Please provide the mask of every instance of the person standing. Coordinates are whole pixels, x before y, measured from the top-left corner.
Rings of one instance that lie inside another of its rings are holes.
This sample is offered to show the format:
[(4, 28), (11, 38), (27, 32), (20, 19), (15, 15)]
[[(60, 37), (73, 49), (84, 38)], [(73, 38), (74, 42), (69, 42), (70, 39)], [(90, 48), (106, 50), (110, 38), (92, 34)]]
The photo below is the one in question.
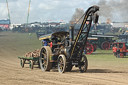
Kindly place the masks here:
[(118, 43), (117, 50), (117, 58), (120, 58), (120, 50), (119, 45)]
[(117, 56), (117, 49), (116, 45), (114, 45), (113, 50), (114, 56)]

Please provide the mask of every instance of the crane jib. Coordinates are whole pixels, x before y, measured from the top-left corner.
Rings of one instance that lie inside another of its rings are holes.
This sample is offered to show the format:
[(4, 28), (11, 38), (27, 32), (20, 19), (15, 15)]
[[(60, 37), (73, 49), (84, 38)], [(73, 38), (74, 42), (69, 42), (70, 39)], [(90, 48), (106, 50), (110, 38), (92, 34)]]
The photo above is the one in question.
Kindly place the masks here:
[[(80, 51), (81, 55), (84, 47), (82, 46), (85, 46), (87, 41), (87, 39), (90, 29), (93, 17), (96, 12), (99, 11), (99, 7), (95, 6), (90, 7), (85, 13), (85, 16), (82, 23), (77, 35), (75, 39), (75, 41), (72, 46), (70, 52), (70, 57), (75, 56), (73, 55), (77, 56), (78, 52), (79, 53)], [(79, 38), (83, 37), (82, 38), (82, 39)]]
[(81, 31), (82, 31), (84, 26), (86, 22), (85, 22), (87, 18), (87, 16), (85, 16), (85, 20), (84, 18), (82, 25), (81, 24), (81, 28), (75, 40), (75, 42), (72, 50), (71, 55), (72, 56), (74, 50), (77, 42), (81, 33)]

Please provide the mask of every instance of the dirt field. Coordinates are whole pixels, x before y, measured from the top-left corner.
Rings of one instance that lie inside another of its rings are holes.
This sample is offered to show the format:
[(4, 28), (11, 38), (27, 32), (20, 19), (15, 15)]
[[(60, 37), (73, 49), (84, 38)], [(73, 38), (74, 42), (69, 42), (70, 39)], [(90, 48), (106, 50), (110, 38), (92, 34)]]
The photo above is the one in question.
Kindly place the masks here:
[(111, 50), (109, 51), (104, 51), (98, 50), (94, 53), (91, 55), (87, 56), (89, 64), (88, 69), (89, 70), (85, 73), (79, 73), (79, 72), (78, 68), (75, 68), (75, 66), (71, 72), (67, 72), (63, 74), (58, 73), (56, 70), (52, 70), (51, 72), (42, 72), (41, 69), (40, 69), (35, 66), (36, 67), (32, 70), (29, 69), (28, 65), (25, 65), (25, 68), (21, 68), (20, 66), (19, 59), (16, 57), (24, 55), (24, 53), (40, 47), (41, 45), (40, 41), (37, 40), (35, 34), (30, 35), (26, 34), (20, 34), (16, 33), (4, 32), (5, 33), (0, 33), (0, 85), (128, 85), (128, 58), (116, 58), (112, 55)]

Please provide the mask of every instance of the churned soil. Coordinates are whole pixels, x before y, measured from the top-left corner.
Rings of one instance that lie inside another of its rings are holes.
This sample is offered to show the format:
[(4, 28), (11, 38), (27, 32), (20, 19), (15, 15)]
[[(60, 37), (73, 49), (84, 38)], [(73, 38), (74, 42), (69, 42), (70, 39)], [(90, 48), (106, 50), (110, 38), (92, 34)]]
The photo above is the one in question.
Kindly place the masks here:
[[(23, 46), (21, 46), (21, 51), (20, 49), (20, 46), (16, 45), (17, 44), (12, 44), (12, 42), (15, 43), (17, 43), (14, 37), (9, 37), (15, 35), (13, 34), (8, 35), (8, 33), (4, 33), (8, 36), (2, 36), (5, 34), (3, 33), (1, 37), (0, 35), (0, 85), (128, 85), (128, 62), (124, 63), (112, 63), (112, 61), (105, 61), (105, 60), (102, 62), (96, 59), (96, 60), (89, 58), (91, 55), (88, 57), (89, 64), (88, 69), (86, 73), (80, 73), (78, 68), (74, 67), (73, 68), (71, 72), (65, 72), (64, 74), (60, 74), (56, 69), (54, 69), (49, 72), (43, 72), (36, 66), (35, 65), (33, 70), (30, 69), (28, 65), (24, 65), (26, 66), (24, 68), (21, 68), (20, 64), (20, 60), (16, 57), (24, 53), (26, 52), (22, 52)], [(95, 55), (97, 54), (94, 54), (91, 56)], [(11, 43), (9, 46), (10, 41)], [(23, 40), (19, 41), (22, 42), (22, 41)], [(119, 58), (118, 61), (120, 61)], [(25, 46), (27, 49), (26, 45)], [(127, 57), (126, 59), (128, 60)], [(122, 58), (121, 60), (123, 61)], [(7, 38), (8, 37), (10, 38)], [(116, 65), (117, 64), (119, 65)]]

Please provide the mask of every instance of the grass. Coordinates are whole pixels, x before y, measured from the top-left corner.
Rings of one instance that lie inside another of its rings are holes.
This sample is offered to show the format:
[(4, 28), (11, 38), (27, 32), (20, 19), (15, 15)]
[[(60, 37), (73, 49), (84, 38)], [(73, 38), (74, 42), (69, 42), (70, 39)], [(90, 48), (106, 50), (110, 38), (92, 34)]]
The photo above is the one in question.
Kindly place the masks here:
[[(0, 54), (1, 52), (0, 57), (1, 55), (4, 56), (12, 56), (16, 57), (18, 56), (22, 56), (27, 52), (28, 52), (32, 51), (36, 49), (40, 49), (41, 47), (41, 41), (38, 40), (35, 33), (33, 33), (30, 35), (27, 33), (19, 33), (5, 32), (1, 32), (0, 35)], [(86, 55), (88, 59), (89, 65), (92, 66), (102, 66), (100, 65), (107, 66), (115, 66), (119, 67), (123, 66), (127, 66), (128, 62), (128, 58), (117, 58), (114, 56), (113, 55), (112, 50), (103, 50), (97, 49), (95, 53), (94, 51), (94, 53), (90, 55)]]
[(92, 66), (96, 66), (101, 67), (101, 66), (105, 68), (106, 67), (111, 67), (120, 68), (124, 66), (127, 66), (128, 62), (128, 57), (127, 56), (124, 58), (117, 58), (113, 55), (112, 50), (103, 50), (97, 49), (95, 53), (94, 51), (94, 53), (90, 55), (86, 55), (88, 59), (88, 61), (91, 67)]
[(2, 50), (7, 52), (7, 54), (13, 54), (11, 55), (15, 54), (20, 55), (24, 55), (26, 52), (33, 51), (33, 50), (41, 48), (41, 41), (38, 40), (35, 33), (33, 33), (30, 35), (27, 33), (17, 33), (7, 32), (4, 32), (0, 33), (0, 44), (1, 52)]

